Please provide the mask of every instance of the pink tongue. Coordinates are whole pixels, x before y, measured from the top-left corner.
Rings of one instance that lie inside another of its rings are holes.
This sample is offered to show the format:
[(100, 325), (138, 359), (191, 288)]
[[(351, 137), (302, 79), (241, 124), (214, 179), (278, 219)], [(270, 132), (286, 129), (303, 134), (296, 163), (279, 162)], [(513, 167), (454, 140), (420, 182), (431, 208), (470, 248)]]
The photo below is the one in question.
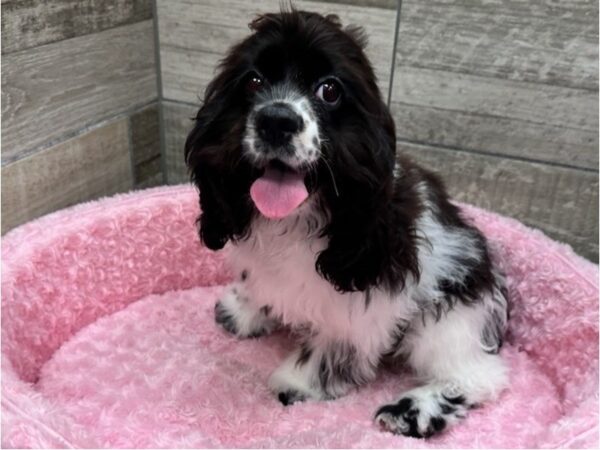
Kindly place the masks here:
[(308, 197), (308, 193), (304, 184), (303, 175), (297, 173), (286, 171), (285, 172), (272, 168), (267, 168), (264, 175), (253, 183), (250, 190), (250, 194), (255, 204), (261, 213), (268, 218), (274, 219), (278, 219), (286, 217), (304, 201)]

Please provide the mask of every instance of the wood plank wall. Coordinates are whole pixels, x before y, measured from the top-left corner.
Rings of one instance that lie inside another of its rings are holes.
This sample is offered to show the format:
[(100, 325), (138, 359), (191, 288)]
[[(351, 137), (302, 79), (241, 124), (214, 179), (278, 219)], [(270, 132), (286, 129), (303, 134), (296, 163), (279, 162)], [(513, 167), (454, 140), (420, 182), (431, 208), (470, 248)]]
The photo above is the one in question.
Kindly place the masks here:
[(396, 49), (396, 63), (390, 105), (396, 121), (399, 149), (442, 174), (455, 198), (512, 216), (527, 224), (541, 229), (553, 238), (569, 243), (584, 256), (598, 261), (598, 2), (593, 0), (575, 0), (567, 2), (550, 2), (539, 0), (489, 0), (484, 2), (465, 0), (404, 0)]
[(22, 223), (60, 208), (91, 199), (162, 182), (160, 159), (156, 53), (154, 44), (153, 7), (151, 0), (59, 0), (50, 2), (41, 0), (2, 0), (2, 233)]

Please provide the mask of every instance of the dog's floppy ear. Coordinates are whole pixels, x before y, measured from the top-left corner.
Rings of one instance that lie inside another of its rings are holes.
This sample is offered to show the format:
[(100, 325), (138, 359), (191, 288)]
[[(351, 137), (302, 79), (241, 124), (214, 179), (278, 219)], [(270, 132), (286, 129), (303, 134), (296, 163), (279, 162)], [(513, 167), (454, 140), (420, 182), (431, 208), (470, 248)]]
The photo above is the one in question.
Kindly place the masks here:
[(366, 291), (372, 287), (387, 287), (391, 289), (402, 285), (408, 272), (418, 276), (418, 265), (415, 247), (414, 219), (418, 210), (414, 194), (407, 185), (407, 192), (399, 192), (394, 189), (393, 170), (395, 159), (395, 133), (392, 119), (386, 107), (382, 103), (379, 118), (368, 122), (359, 135), (355, 134), (332, 153), (332, 168), (336, 186), (327, 186), (324, 190), (329, 208), (330, 218), (329, 224), (323, 229), (323, 235), (328, 237), (329, 245), (317, 258), (316, 267), (319, 273), (340, 291)]
[(240, 161), (240, 142), (241, 126), (238, 122), (240, 115), (235, 106), (227, 104), (229, 78), (225, 67), (221, 72), (207, 87), (203, 104), (196, 116), (194, 127), (188, 136), (185, 145), (185, 156), (187, 165), (191, 172), (191, 178), (199, 189), (201, 213), (198, 221), (201, 240), (209, 248), (215, 250), (221, 249), (229, 239), (236, 239), (244, 235), (247, 230), (252, 212), (244, 195), (250, 182), (248, 172)]

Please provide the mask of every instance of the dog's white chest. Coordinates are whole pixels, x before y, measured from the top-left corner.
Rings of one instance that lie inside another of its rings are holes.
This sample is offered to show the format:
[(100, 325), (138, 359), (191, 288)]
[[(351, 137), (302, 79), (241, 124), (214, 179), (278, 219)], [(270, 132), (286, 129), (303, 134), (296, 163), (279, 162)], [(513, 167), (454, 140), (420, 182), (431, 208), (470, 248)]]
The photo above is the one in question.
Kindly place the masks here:
[(265, 221), (254, 228), (251, 237), (247, 240), (231, 246), (229, 256), (230, 262), (237, 272), (246, 274), (245, 287), (251, 301), (260, 306), (270, 305), (273, 313), (281, 317), (284, 323), (292, 325), (300, 325), (309, 322), (326, 320), (329, 313), (327, 303), (335, 302), (339, 296), (331, 286), (316, 273), (315, 263), (318, 252), (323, 249), (323, 242), (316, 238), (309, 238), (298, 229), (304, 226), (294, 223), (286, 224), (286, 221), (269, 223)]
[(319, 252), (326, 248), (326, 243), (322, 238), (308, 236), (305, 224), (297, 221), (263, 223), (253, 229), (251, 237), (247, 240), (230, 246), (228, 256), (231, 264), (239, 277), (243, 272), (246, 276), (244, 286), (250, 301), (260, 307), (269, 306), (275, 316), (279, 317), (284, 324), (292, 326), (308, 326), (314, 330), (340, 338), (359, 333), (363, 327), (387, 327), (387, 323), (407, 314), (402, 307), (403, 302), (390, 301), (389, 296), (379, 291), (372, 292), (370, 300), (374, 307), (366, 307), (365, 293), (361, 292), (341, 294), (334, 289), (333, 285), (321, 277), (315, 269), (315, 263)]

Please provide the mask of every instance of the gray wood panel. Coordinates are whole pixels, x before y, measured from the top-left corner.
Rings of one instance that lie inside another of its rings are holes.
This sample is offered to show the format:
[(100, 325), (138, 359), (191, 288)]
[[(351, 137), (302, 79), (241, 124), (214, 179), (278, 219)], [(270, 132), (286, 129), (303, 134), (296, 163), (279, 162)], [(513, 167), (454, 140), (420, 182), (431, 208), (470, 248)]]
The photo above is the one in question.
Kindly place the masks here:
[(165, 132), (164, 146), (165, 165), (166, 171), (166, 179), (169, 184), (173, 184), (189, 182), (189, 176), (184, 158), (184, 147), (185, 141), (194, 124), (193, 120), (199, 107), (190, 106), (164, 100), (163, 106), (164, 134)]
[(141, 110), (134, 113), (130, 116), (131, 144), (132, 158), (133, 164), (137, 165), (160, 156), (159, 110), (157, 102)]
[(152, 20), (116, 28), (51, 44), (4, 56), (2, 63), (2, 164), (14, 161), (34, 152), (38, 148), (60, 140), (77, 130), (97, 123), (113, 115), (142, 106), (157, 98), (153, 27)]
[(438, 170), (447, 178), (450, 191), (456, 198), (506, 214), (543, 230), (552, 237), (572, 244), (578, 252), (594, 260), (598, 259), (598, 1), (580, 0), (565, 3), (544, 1), (496, 0), (473, 2), (465, 0), (404, 0), (402, 6), (391, 105), (401, 146), (423, 163)]
[(598, 130), (598, 96), (597, 92), (580, 89), (574, 89), (542, 84), (504, 80), (411, 67), (399, 65), (395, 72), (392, 100), (405, 103), (500, 117), (571, 128), (588, 131)]
[(541, 84), (497, 79), (404, 66), (397, 66), (395, 74), (392, 98), (392, 107), (397, 123), (398, 137), (408, 140), (544, 161), (598, 170), (598, 92)]
[(152, 18), (152, 0), (55, 0), (51, 1), (35, 0), (14, 0), (2, 3), (1, 21), (2, 27), (2, 54), (13, 52), (82, 35), (93, 33), (118, 26), (150, 19)]
[(164, 184), (164, 176), (162, 170), (162, 161), (160, 155), (152, 159), (143, 162), (134, 167), (134, 187), (137, 189), (147, 188)]
[[(208, 80), (213, 77), (216, 63), (224, 54), (231, 45), (249, 34), (247, 25), (258, 13), (279, 11), (279, 0), (261, 0), (250, 2), (242, 0), (231, 0), (225, 4), (218, 0), (207, 0), (200, 3), (190, 0), (157, 0), (157, 7), (160, 41), (161, 66), (164, 98), (186, 102), (194, 102), (201, 96)], [(391, 66), (396, 18), (396, 11), (393, 9), (299, 0), (293, 2), (297, 8), (326, 13), (337, 13), (344, 24), (354, 23), (363, 26), (368, 32), (370, 39), (367, 52), (374, 66), (382, 91), (387, 95)]]
[(565, 2), (538, 0), (488, 0), (484, 2), (467, 0), (403, 0), (398, 43), (398, 61), (403, 65), (508, 79), (598, 90), (598, 0), (570, 0)]
[(516, 218), (526, 224), (540, 229), (553, 238), (571, 244), (577, 252), (594, 261), (598, 261), (598, 174), (592, 172), (496, 157), (402, 142), (398, 144), (398, 151), (408, 155), (423, 166), (440, 174), (445, 181), (451, 195), (457, 200), (469, 203)]
[(598, 136), (597, 132), (532, 122), (480, 113), (466, 112), (433, 107), (392, 102), (390, 106), (394, 117), (399, 136), (409, 141), (454, 147), (493, 154), (548, 162), (583, 168), (598, 168)]
[(142, 188), (154, 186), (162, 184), (162, 165), (160, 145), (160, 133), (158, 104), (156, 103), (133, 114), (129, 117), (130, 137), (130, 147), (133, 171), (134, 184), (136, 188)]
[(2, 167), (2, 234), (20, 224), (56, 210), (84, 201), (128, 190), (132, 187), (127, 118), (114, 122), (15, 162)]
[(218, 63), (223, 56), (218, 54), (202, 52), (194, 52), (187, 50), (177, 50), (170, 48), (165, 48), (161, 42), (161, 51), (160, 55), (161, 63), (161, 74), (163, 98), (165, 99), (181, 101), (188, 103), (200, 102), (203, 97), (205, 88), (215, 75), (215, 71)]

